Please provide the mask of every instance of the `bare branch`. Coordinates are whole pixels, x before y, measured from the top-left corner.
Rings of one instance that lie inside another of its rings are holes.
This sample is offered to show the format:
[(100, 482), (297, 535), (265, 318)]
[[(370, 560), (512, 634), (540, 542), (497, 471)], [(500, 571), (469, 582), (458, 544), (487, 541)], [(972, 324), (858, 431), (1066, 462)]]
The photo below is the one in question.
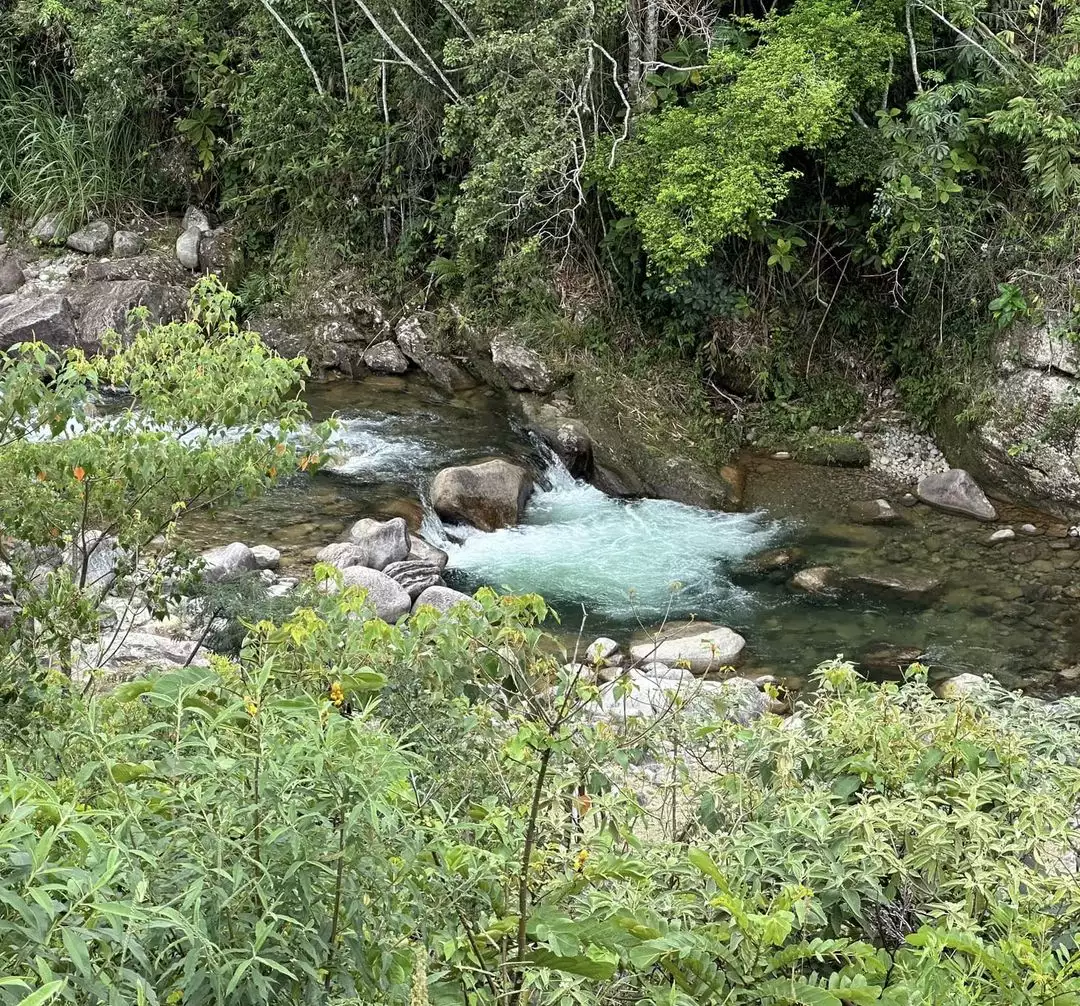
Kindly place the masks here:
[(461, 97), (436, 62), (408, 26), (395, 7), (391, 6), (391, 11), (394, 17), (413, 43), (414, 43), (425, 59), (438, 76), (456, 102), (461, 102)]
[(424, 81), (437, 90), (443, 90), (435, 82), (415, 61), (408, 57), (381, 25), (363, 0), (355, 0), (358, 6), (376, 31), (398, 58)]
[(913, 32), (911, 14), (911, 2), (909, 0), (905, 5), (905, 25), (908, 42), (911, 66), (915, 85), (917, 92), (923, 93), (923, 84), (918, 64), (916, 43)]
[(466, 24), (463, 20), (446, 0), (438, 0), (441, 6), (447, 11), (458, 26), (466, 35), (471, 42), (475, 43), (476, 39)]
[(298, 50), (313, 79), (317, 91), (320, 96), (325, 93), (323, 86), (306, 50), (295, 34), (278, 13), (270, 0), (260, 0), (265, 9), (278, 24)]

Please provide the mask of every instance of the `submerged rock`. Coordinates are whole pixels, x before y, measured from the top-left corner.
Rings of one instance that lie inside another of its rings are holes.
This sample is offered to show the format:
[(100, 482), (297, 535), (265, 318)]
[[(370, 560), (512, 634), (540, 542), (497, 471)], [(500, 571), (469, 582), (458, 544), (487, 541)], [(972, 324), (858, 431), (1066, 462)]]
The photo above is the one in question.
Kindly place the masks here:
[(901, 519), (899, 514), (886, 499), (881, 498), (873, 500), (858, 501), (849, 505), (848, 512), (851, 519), (859, 523), (874, 525), (888, 525), (898, 523)]
[(67, 247), (82, 254), (93, 255), (103, 255), (111, 250), (113, 239), (113, 228), (110, 222), (103, 220), (93, 222), (69, 235), (66, 240)]
[(465, 603), (477, 610), (481, 609), (479, 603), (469, 595), (445, 586), (430, 586), (418, 595), (413, 606), (414, 610), (423, 605), (430, 606), (441, 612), (445, 613), (456, 607), (458, 604)]
[(406, 522), (403, 518), (398, 517), (383, 521), (367, 518), (356, 522), (349, 531), (349, 539), (362, 550), (363, 558), (360, 564), (380, 571), (389, 564), (402, 561), (408, 556), (411, 545), (409, 532)]
[(804, 569), (795, 574), (789, 582), (791, 588), (808, 594), (815, 595), (825, 594), (833, 592), (837, 587), (839, 578), (835, 569), (827, 566), (819, 566)]
[(436, 475), (431, 487), (431, 503), (437, 513), (445, 520), (467, 523), (484, 531), (491, 531), (520, 524), (525, 505), (533, 489), (532, 479), (522, 467), (503, 460), (493, 460), (477, 464), (444, 469)]
[(868, 571), (843, 576), (842, 587), (847, 591), (905, 601), (924, 602), (933, 598), (943, 587), (944, 581), (938, 578), (916, 574)]
[(805, 558), (804, 550), (797, 548), (776, 548), (765, 551), (734, 564), (729, 571), (730, 578), (737, 583), (748, 583), (765, 579), (784, 579), (790, 571)]
[(973, 478), (963, 469), (951, 469), (945, 472), (929, 474), (920, 479), (917, 488), (917, 496), (921, 501), (944, 511), (986, 522), (995, 520), (997, 516), (996, 510)]
[(629, 651), (633, 663), (653, 661), (673, 667), (683, 667), (699, 675), (733, 666), (738, 662), (746, 644), (743, 637), (729, 628), (702, 623), (692, 626), (698, 630), (691, 635), (644, 642), (633, 645)]

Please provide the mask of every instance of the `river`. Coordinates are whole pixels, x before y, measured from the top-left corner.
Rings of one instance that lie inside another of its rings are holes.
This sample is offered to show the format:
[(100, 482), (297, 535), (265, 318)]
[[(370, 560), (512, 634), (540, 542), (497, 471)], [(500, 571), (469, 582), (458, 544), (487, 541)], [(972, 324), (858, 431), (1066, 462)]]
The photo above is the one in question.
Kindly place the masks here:
[[(1043, 516), (1005, 507), (998, 525), (986, 525), (922, 507), (900, 508), (901, 492), (868, 471), (824, 468), (759, 458), (743, 459), (747, 477), (745, 513), (717, 513), (662, 500), (618, 501), (571, 477), (526, 435), (502, 395), (488, 388), (451, 396), (416, 378), (376, 378), (314, 386), (306, 396), (316, 421), (336, 413), (341, 421), (334, 464), (313, 477), (297, 476), (257, 501), (229, 511), (193, 516), (186, 533), (202, 547), (238, 540), (280, 548), (285, 569), (303, 573), (320, 547), (343, 538), (350, 523), (364, 516), (402, 516), (450, 552), (447, 581), (469, 592), (479, 586), (543, 594), (574, 633), (585, 617), (587, 638), (604, 633), (623, 640), (667, 620), (695, 617), (731, 626), (748, 638), (747, 669), (797, 682), (821, 660), (843, 654), (876, 675), (888, 675), (916, 654), (941, 678), (966, 671), (991, 673), (1007, 685), (1045, 696), (1073, 692), (1080, 683), (1080, 550)], [(490, 533), (452, 531), (453, 542), (422, 503), (427, 484), (439, 468), (495, 456), (522, 460), (544, 475), (521, 527)], [(777, 546), (800, 550), (802, 566), (831, 565), (853, 572), (932, 576), (945, 582), (929, 604), (863, 596), (809, 597), (793, 591), (783, 577), (736, 576), (742, 562)], [(882, 496), (891, 500), (903, 516), (896, 526), (867, 526), (844, 519), (848, 502)], [(1041, 533), (991, 545), (987, 540), (996, 526), (1034, 522)]]

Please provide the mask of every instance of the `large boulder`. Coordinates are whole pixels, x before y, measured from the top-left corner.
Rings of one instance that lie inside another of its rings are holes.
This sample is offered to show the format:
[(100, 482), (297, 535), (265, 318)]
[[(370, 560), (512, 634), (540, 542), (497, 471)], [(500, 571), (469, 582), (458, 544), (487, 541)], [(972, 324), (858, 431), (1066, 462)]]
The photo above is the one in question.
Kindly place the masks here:
[(383, 571), (388, 576), (400, 584), (413, 600), (423, 592), (430, 587), (444, 585), (438, 568), (433, 565), (420, 561), (407, 559), (388, 564)]
[(515, 339), (512, 335), (504, 333), (498, 335), (491, 341), (490, 350), (493, 363), (512, 389), (546, 394), (553, 389), (555, 382), (552, 372), (541, 356)]
[(57, 348), (64, 348), (77, 345), (76, 319), (70, 301), (62, 295), (51, 294), (40, 298), (13, 304), (0, 315), (0, 349), (6, 349), (17, 343), (32, 341), (39, 341)]
[(473, 609), (479, 609), (479, 603), (469, 595), (445, 586), (430, 586), (418, 595), (413, 606), (414, 610), (421, 606), (430, 606), (441, 612), (446, 613), (462, 603), (468, 604)]
[(437, 513), (445, 520), (467, 523), (484, 531), (491, 531), (520, 524), (525, 505), (533, 489), (532, 479), (522, 467), (503, 460), (493, 460), (477, 464), (444, 469), (436, 475), (431, 487), (431, 503)]
[(789, 582), (789, 586), (794, 590), (811, 595), (823, 595), (832, 593), (838, 585), (839, 577), (835, 569), (827, 566), (817, 566), (803, 569), (796, 573)]
[(201, 556), (203, 565), (202, 575), (205, 582), (216, 583), (231, 579), (244, 573), (258, 569), (258, 560), (252, 551), (246, 544), (235, 542), (228, 545), (206, 551)]
[(330, 565), (342, 570), (357, 565), (364, 565), (368, 554), (363, 548), (352, 542), (338, 542), (326, 546), (318, 552), (315, 558), (316, 562)]
[(399, 323), (396, 330), (397, 342), (403, 353), (423, 371), (432, 382), (448, 391), (460, 390), (474, 386), (475, 382), (466, 371), (442, 351), (434, 334), (436, 324), (432, 315), (411, 315)]
[(737, 583), (752, 583), (764, 580), (772, 580), (781, 582), (789, 577), (793, 571), (804, 558), (805, 554), (802, 549), (795, 547), (781, 547), (764, 551), (735, 563), (729, 570), (730, 578)]
[(921, 501), (942, 510), (982, 521), (994, 521), (997, 516), (996, 510), (973, 478), (963, 469), (951, 469), (945, 472), (927, 474), (919, 481), (916, 494)]
[(743, 637), (729, 628), (705, 623), (692, 623), (680, 631), (689, 631), (686, 635), (639, 642), (630, 648), (630, 657), (635, 664), (653, 660), (671, 667), (685, 668), (698, 675), (737, 665), (747, 642)]
[(410, 611), (412, 604), (412, 599), (404, 588), (394, 580), (380, 571), (363, 566), (351, 566), (342, 573), (342, 584), (344, 588), (360, 588), (366, 591), (368, 603), (374, 608), (376, 616), (391, 624)]
[(390, 564), (402, 561), (409, 555), (411, 544), (408, 528), (404, 519), (399, 517), (383, 521), (367, 518), (357, 521), (349, 531), (350, 541), (360, 548), (364, 558), (360, 564), (379, 571)]
[(115, 331), (126, 337), (135, 333), (128, 316), (134, 308), (146, 307), (150, 324), (182, 319), (185, 315), (188, 293), (184, 287), (169, 286), (141, 280), (92, 283), (85, 287), (71, 289), (69, 299), (77, 316), (76, 326), (81, 345), (92, 350), (100, 345), (101, 336), (108, 331)]
[(112, 246), (113, 236), (113, 227), (111, 223), (105, 220), (97, 220), (70, 234), (66, 240), (67, 247), (82, 254), (93, 255), (103, 255), (109, 252)]
[(220, 227), (201, 235), (198, 250), (199, 267), (202, 272), (211, 273), (219, 277), (229, 286), (234, 286), (242, 279), (243, 263), (243, 251), (232, 228)]
[(199, 652), (199, 642), (183, 639), (173, 639), (166, 636), (137, 631), (125, 633), (106, 632), (96, 643), (87, 644), (79, 649), (76, 662), (76, 674), (81, 677), (91, 670), (99, 669), (121, 671), (144, 668), (185, 666), (189, 664), (204, 665), (208, 663), (207, 657)]
[(633, 718), (648, 719), (677, 712), (695, 722), (704, 723), (726, 719), (744, 726), (761, 717), (768, 711), (768, 699), (752, 680), (739, 677), (713, 681), (703, 681), (679, 671), (665, 668), (659, 673), (646, 673), (632, 667), (601, 687), (598, 698), (599, 712), (603, 718), (621, 722)]
[(361, 360), (366, 367), (376, 373), (385, 374), (403, 374), (409, 369), (409, 362), (395, 342), (387, 340), (375, 344), (365, 349), (361, 356)]

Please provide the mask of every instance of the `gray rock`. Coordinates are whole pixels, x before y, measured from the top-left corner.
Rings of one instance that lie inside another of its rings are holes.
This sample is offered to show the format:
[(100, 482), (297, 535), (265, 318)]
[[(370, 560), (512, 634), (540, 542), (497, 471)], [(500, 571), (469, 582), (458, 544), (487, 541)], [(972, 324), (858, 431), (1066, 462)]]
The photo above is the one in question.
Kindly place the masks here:
[(737, 665), (746, 644), (743, 637), (729, 628), (702, 623), (697, 623), (687, 627), (698, 631), (680, 637), (651, 640), (633, 645), (630, 649), (630, 657), (635, 664), (650, 661), (663, 663), (671, 667), (684, 667), (698, 675)]
[(377, 617), (392, 624), (411, 610), (412, 600), (404, 588), (394, 580), (380, 571), (363, 566), (351, 566), (342, 572), (342, 588), (361, 588), (367, 592), (367, 601), (374, 609)]
[(178, 238), (176, 242), (176, 256), (181, 265), (188, 270), (194, 271), (199, 268), (199, 247), (201, 239), (201, 232), (195, 227), (188, 227)]
[(202, 575), (205, 582), (218, 583), (246, 572), (253, 571), (258, 568), (257, 560), (251, 548), (241, 542), (235, 542), (228, 545), (206, 551), (201, 556), (203, 563)]
[(984, 521), (996, 520), (996, 510), (972, 477), (963, 469), (951, 469), (945, 472), (928, 474), (918, 482), (917, 495), (921, 501), (944, 511)]
[(469, 595), (445, 586), (432, 586), (423, 591), (416, 599), (412, 610), (424, 605), (430, 606), (441, 612), (445, 613), (463, 603), (476, 610), (480, 610), (480, 604)]
[(851, 592), (914, 602), (925, 602), (930, 600), (943, 588), (944, 582), (938, 578), (915, 574), (868, 571), (843, 576), (842, 585), (844, 589)]
[(350, 542), (340, 542), (328, 545), (319, 551), (316, 556), (316, 562), (330, 565), (343, 570), (352, 566), (365, 564), (364, 560), (368, 557), (367, 551), (354, 543)]
[(991, 534), (988, 540), (989, 543), (993, 544), (1016, 538), (1016, 532), (1011, 528), (1003, 528)]
[(778, 451), (773, 454), (772, 457), (777, 460), (790, 460), (792, 456), (790, 452), (784, 451)]
[(589, 644), (586, 650), (585, 657), (587, 663), (594, 666), (607, 666), (618, 661), (619, 645), (616, 641), (608, 637), (599, 637)]
[(197, 230), (201, 234), (209, 233), (212, 229), (207, 215), (200, 209), (194, 206), (188, 206), (185, 210), (183, 221), (183, 227), (185, 231), (191, 229)]
[(409, 369), (409, 361), (393, 341), (384, 341), (368, 347), (361, 355), (361, 359), (364, 365), (376, 373), (389, 374), (403, 374)]
[(1038, 528), (1034, 525), (1030, 523), (1025, 523), (1020, 526), (1019, 531), (1027, 535), (1034, 535), (1038, 534)]
[(984, 701), (990, 698), (993, 689), (985, 678), (971, 673), (963, 673), (942, 683), (937, 690), (940, 698), (951, 701), (958, 701), (966, 699), (977, 701)]
[(108, 220), (97, 220), (67, 236), (66, 245), (73, 250), (88, 255), (103, 255), (111, 250), (113, 237), (113, 226)]
[(0, 296), (13, 293), (25, 284), (26, 280), (21, 264), (14, 255), (9, 254), (0, 258)]
[(269, 545), (258, 545), (251, 548), (251, 551), (255, 559), (256, 569), (261, 570), (275, 570), (279, 568), (281, 560), (281, 554), (279, 550)]
[(432, 334), (435, 322), (432, 315), (413, 315), (400, 322), (396, 330), (397, 342), (404, 355), (414, 362), (434, 383), (450, 391), (460, 390), (474, 386), (475, 382), (464, 369), (439, 350), (436, 338)]
[(29, 234), (30, 242), (41, 245), (58, 245), (63, 243), (68, 234), (68, 230), (59, 214), (44, 214), (35, 223)]
[(367, 518), (357, 521), (349, 531), (349, 539), (362, 550), (365, 560), (360, 564), (376, 570), (381, 570), (388, 565), (406, 559), (410, 551), (411, 543), (407, 524), (403, 518), (398, 517), (383, 521)]
[(80, 344), (89, 350), (98, 348), (102, 335), (109, 331), (117, 331), (125, 340), (135, 333), (135, 327), (129, 319), (130, 312), (137, 307), (146, 307), (148, 314), (148, 323), (153, 324), (183, 319), (186, 314), (188, 292), (184, 287), (163, 285), (141, 280), (92, 283), (85, 287), (71, 289), (69, 298), (77, 318), (76, 325)]
[(438, 568), (422, 561), (406, 559), (388, 564), (382, 572), (400, 584), (413, 600), (425, 590), (431, 587), (444, 585)]
[(512, 389), (546, 394), (554, 388), (555, 381), (550, 369), (539, 354), (519, 342), (509, 334), (503, 333), (495, 337), (490, 344), (492, 361)]
[(117, 230), (113, 236), (112, 245), (113, 256), (120, 258), (129, 258), (137, 256), (142, 252), (145, 246), (145, 238), (137, 232), (126, 230)]
[(64, 561), (71, 569), (74, 583), (83, 589), (103, 596), (116, 582), (118, 568), (124, 560), (124, 553), (118, 546), (117, 539), (97, 531), (88, 531), (85, 535), (79, 536), (68, 546)]
[(838, 575), (833, 567), (823, 566), (805, 568), (795, 574), (789, 582), (789, 586), (794, 590), (813, 595), (829, 594), (836, 589), (838, 582)]
[(203, 234), (200, 238), (198, 249), (199, 269), (205, 273), (211, 273), (219, 277), (228, 285), (232, 285), (240, 279), (243, 261), (242, 250), (231, 229), (221, 227)]
[(702, 683), (705, 695), (712, 699), (718, 711), (725, 718), (742, 726), (746, 726), (765, 715), (769, 708), (769, 699), (758, 687), (754, 681), (740, 677), (733, 677), (720, 681), (707, 681)]
[(431, 487), (431, 504), (442, 519), (470, 524), (485, 532), (520, 524), (525, 505), (533, 489), (533, 482), (527, 472), (519, 466), (503, 460), (494, 460), (477, 464), (444, 469), (436, 475)]
[(852, 503), (848, 508), (851, 519), (859, 523), (874, 525), (886, 525), (898, 523), (901, 519), (899, 514), (886, 499), (880, 498), (875, 500), (859, 501)]
[(5, 228), (0, 224), (0, 245), (5, 244), (7, 240), (7, 236)]
[(434, 566), (440, 571), (445, 569), (449, 559), (448, 554), (441, 549), (414, 535), (410, 535), (410, 550), (407, 558), (421, 561)]
[(1023, 367), (1043, 370), (1055, 370), (1072, 377), (1080, 376), (1080, 344), (1051, 329), (1050, 324), (1034, 327), (1022, 327), (1018, 329), (1017, 342), (1017, 355)]
[(747, 558), (733, 565), (729, 570), (729, 574), (735, 583), (749, 583), (765, 579), (784, 579), (805, 557), (804, 550), (797, 548), (782, 547), (768, 550)]
[(0, 349), (6, 349), (19, 342), (40, 341), (56, 348), (64, 348), (76, 345), (77, 339), (75, 317), (70, 301), (65, 297), (54, 293), (43, 297), (15, 304), (0, 315)]
[(92, 669), (129, 670), (134, 666), (155, 667), (183, 666), (189, 663), (202, 666), (207, 664), (207, 657), (198, 652), (199, 644), (195, 641), (179, 639), (143, 632), (133, 631), (115, 638), (113, 633), (106, 633), (98, 642), (81, 648), (77, 661), (77, 670), (83, 674)]
[(522, 406), (530, 430), (544, 441), (560, 458), (572, 476), (579, 478), (589, 478), (594, 470), (594, 444), (590, 431), (580, 420), (564, 416), (555, 405), (539, 402), (527, 396), (522, 396)]

